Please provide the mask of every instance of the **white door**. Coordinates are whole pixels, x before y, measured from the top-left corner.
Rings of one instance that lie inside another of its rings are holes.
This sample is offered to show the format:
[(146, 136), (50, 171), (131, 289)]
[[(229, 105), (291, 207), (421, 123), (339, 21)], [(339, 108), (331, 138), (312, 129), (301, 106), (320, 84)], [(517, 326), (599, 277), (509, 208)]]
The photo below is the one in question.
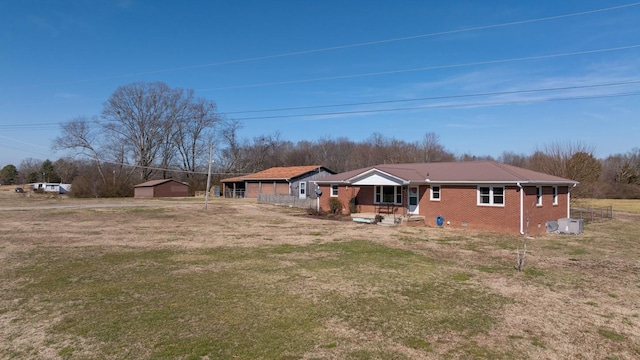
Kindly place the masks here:
[(408, 189), (408, 213), (411, 214), (418, 214), (419, 210), (419, 187), (417, 186), (410, 186)]
[(300, 199), (304, 199), (307, 197), (306, 190), (306, 182), (300, 182), (299, 185), (299, 197)]

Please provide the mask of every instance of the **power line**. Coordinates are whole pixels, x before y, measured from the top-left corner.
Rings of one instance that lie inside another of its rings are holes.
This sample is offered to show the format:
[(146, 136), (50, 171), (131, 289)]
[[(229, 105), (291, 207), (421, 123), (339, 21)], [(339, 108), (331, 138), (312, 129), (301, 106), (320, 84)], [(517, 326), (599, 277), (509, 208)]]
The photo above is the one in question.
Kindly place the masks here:
[(564, 57), (616, 51), (640, 48), (640, 44), (627, 46), (574, 52), (555, 54), (544, 55), (505, 59), (445, 65), (386, 71), (336, 76), (317, 78), (295, 80), (253, 84), (201, 89), (195, 90), (197, 92), (250, 88), (278, 85), (282, 85), (304, 83), (319, 81), (346, 79), (362, 77), (386, 75), (422, 71), (445, 69), (472, 66), (498, 64), (504, 63)]
[(453, 95), (417, 98), (393, 100), (387, 100), (367, 102), (346, 103), (338, 104), (293, 107), (266, 109), (250, 110), (244, 111), (226, 112), (225, 115), (253, 113), (300, 110), (337, 107), (341, 107), (367, 105), (372, 105), (396, 103), (432, 100), (440, 100), (473, 97), (504, 95), (510, 95), (522, 93), (527, 93), (551, 91), (570, 90), (624, 85), (639, 84), (640, 80), (632, 80), (632, 81), (584, 85), (580, 85), (561, 87), (519, 90), (479, 93), (471, 94)]
[(477, 107), (498, 106), (520, 104), (546, 102), (590, 99), (633, 96), (640, 95), (640, 92), (629, 92), (625, 93), (621, 93), (598, 95), (565, 97), (561, 98), (552, 98), (524, 100), (501, 102), (487, 102), (471, 103), (445, 104), (424, 106), (369, 110), (360, 110), (333, 112), (289, 115), (280, 115), (253, 117), (237, 118), (234, 120), (256, 120), (286, 118), (315, 117), (356, 114), (375, 113), (397, 112), (404, 111), (432, 109), (447, 108), (458, 108)]
[(1, 135), (0, 134), (0, 138), (3, 138), (9, 140), (27, 145), (28, 145), (44, 149), (48, 149), (47, 148), (39, 145), (27, 142), (17, 139)]
[(430, 33), (401, 37), (334, 46), (314, 49), (290, 52), (278, 54), (246, 58), (203, 64), (140, 72), (88, 79), (57, 83), (40, 84), (40, 86), (44, 85), (59, 84), (68, 84), (107, 80), (130, 77), (195, 69), (240, 63), (257, 61), (294, 56), (360, 47), (403, 41), (453, 34), (498, 28), (561, 19), (617, 10), (638, 6), (640, 2), (633, 3), (610, 7), (560, 15), (517, 21), (452, 30)]
[(394, 38), (343, 45), (293, 52), (271, 55), (241, 59), (198, 65), (141, 73), (145, 75), (150, 74), (164, 72), (184, 70), (207, 67), (246, 62), (293, 56), (344, 49), (374, 45), (430, 37), (482, 30), (546, 21), (579, 16), (621, 9), (640, 5), (640, 2), (633, 3), (606, 8), (580, 12), (554, 16), (496, 24), (453, 30), (452, 30)]
[[(145, 166), (120, 162), (109, 161), (107, 160), (98, 159), (101, 163), (105, 163), (114, 165), (127, 167), (134, 168), (151, 170), (173, 172), (177, 173), (196, 174), (207, 175), (209, 172), (202, 172), (186, 170), (178, 169), (166, 168), (149, 166)], [(250, 173), (226, 172), (224, 173), (220, 172), (212, 172), (211, 175), (245, 175)], [(90, 159), (95, 161), (94, 157)]]
[[(505, 91), (451, 95), (405, 99), (350, 103), (296, 107), (239, 111), (227, 113), (224, 115), (235, 114), (270, 112), (300, 110), (305, 110), (325, 108), (370, 105), (388, 104), (419, 101), (440, 100), (446, 100), (475, 97), (492, 96), (509, 95), (531, 93), (570, 90), (587, 89), (617, 86), (640, 84), (640, 80), (629, 80), (616, 82), (557, 87), (526, 89)], [(6, 130), (29, 129), (42, 129), (61, 125), (68, 122), (58, 122), (54, 123), (26, 124), (16, 124), (0, 125), (0, 129)], [(280, 118), (302, 116), (316, 116), (326, 114), (324, 113), (309, 115), (291, 115), (283, 116), (240, 118), (236, 120), (244, 120), (266, 118)], [(368, 112), (385, 111), (384, 109), (381, 110), (368, 110)], [(332, 115), (342, 113), (325, 113)], [(96, 121), (99, 123), (104, 123), (104, 121)]]
[[(344, 79), (362, 77), (385, 75), (400, 73), (434, 70), (472, 66), (496, 64), (503, 63), (564, 57), (601, 53), (640, 48), (640, 44), (631, 45), (619, 47), (572, 52), (515, 58), (492, 60), (487, 61), (444, 65), (436, 66), (397, 70), (336, 76), (329, 77), (305, 79), (243, 85), (194, 90), (198, 92), (258, 87), (276, 85), (282, 85), (318, 81), (322, 81)], [(14, 126), (17, 128), (30, 128), (29, 124), (21, 124)], [(248, 111), (239, 111), (228, 113), (227, 114), (255, 112), (250, 110)], [(266, 111), (273, 111), (271, 110), (263, 110)]]
[(45, 157), (51, 155), (44, 154), (39, 152), (35, 152), (31, 150), (27, 150), (19, 148), (9, 146), (2, 144), (0, 144), (0, 147), (5, 148), (11, 150), (27, 153), (33, 154)]

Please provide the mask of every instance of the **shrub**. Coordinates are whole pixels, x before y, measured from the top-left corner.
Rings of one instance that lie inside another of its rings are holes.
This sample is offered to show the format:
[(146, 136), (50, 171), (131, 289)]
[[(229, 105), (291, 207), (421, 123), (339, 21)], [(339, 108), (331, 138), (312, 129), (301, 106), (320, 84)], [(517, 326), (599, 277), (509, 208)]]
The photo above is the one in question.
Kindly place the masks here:
[(356, 197), (352, 197), (349, 202), (349, 209), (350, 213), (357, 213), (358, 211), (357, 205), (358, 205)]
[(342, 204), (340, 200), (336, 198), (332, 198), (329, 200), (330, 212), (333, 214), (337, 214), (342, 212)]

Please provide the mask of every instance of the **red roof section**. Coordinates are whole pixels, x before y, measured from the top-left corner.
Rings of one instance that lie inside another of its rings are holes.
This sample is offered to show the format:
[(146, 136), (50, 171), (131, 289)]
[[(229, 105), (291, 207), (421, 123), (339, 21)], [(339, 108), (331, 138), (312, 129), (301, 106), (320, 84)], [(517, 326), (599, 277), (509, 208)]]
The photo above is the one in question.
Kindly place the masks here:
[(370, 171), (379, 171), (411, 183), (423, 182), (482, 183), (492, 182), (511, 183), (543, 183), (566, 184), (576, 184), (576, 181), (492, 161), (464, 162), (419, 163), (401, 164), (382, 164), (329, 176), (317, 181), (319, 183), (349, 183), (351, 179), (358, 177)]
[(311, 165), (307, 166), (276, 167), (274, 167), (255, 173), (247, 175), (220, 180), (223, 182), (239, 182), (247, 180), (288, 180), (305, 174), (309, 172), (317, 170), (319, 168), (324, 168), (320, 165)]

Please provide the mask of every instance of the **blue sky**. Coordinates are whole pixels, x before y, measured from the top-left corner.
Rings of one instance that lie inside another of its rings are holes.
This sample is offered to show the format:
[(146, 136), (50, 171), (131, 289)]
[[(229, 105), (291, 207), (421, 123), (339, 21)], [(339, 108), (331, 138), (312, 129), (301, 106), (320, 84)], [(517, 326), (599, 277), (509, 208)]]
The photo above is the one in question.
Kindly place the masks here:
[[(60, 124), (79, 115), (100, 115), (103, 104), (118, 86), (136, 82), (164, 81), (170, 86), (196, 90), (197, 95), (214, 100), (225, 117), (242, 121), (241, 137), (279, 133), (282, 139), (293, 141), (345, 137), (361, 142), (375, 132), (404, 141), (419, 141), (426, 132), (435, 132), (444, 146), (453, 153), (498, 156), (504, 151), (528, 154), (550, 142), (580, 142), (594, 147), (598, 158), (640, 147), (640, 4), (629, 1), (365, 1), (89, 1), (22, 1), (0, 1), (0, 166), (30, 158), (54, 160), (66, 154), (51, 152), (51, 140), (59, 134)], [(246, 111), (308, 106), (296, 111), (250, 112)], [(311, 107), (355, 103), (359, 105), (316, 108)]]

